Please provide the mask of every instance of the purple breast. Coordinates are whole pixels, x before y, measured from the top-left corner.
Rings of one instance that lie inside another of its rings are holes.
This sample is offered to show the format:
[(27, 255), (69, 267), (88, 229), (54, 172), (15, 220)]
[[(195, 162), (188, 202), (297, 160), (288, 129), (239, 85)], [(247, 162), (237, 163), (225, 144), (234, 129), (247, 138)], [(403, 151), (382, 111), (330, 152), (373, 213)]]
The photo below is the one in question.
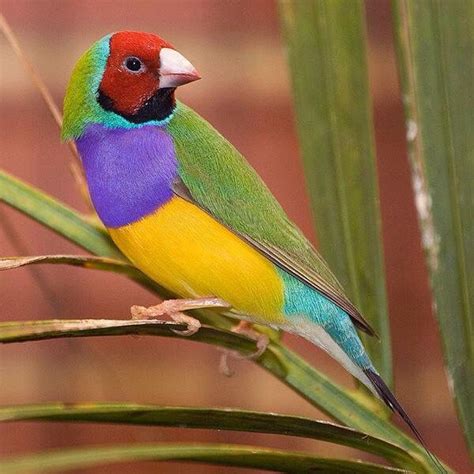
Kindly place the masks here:
[(107, 227), (119, 227), (134, 222), (151, 213), (172, 198), (172, 183), (177, 175), (177, 164), (173, 139), (164, 129), (153, 126), (147, 126), (131, 129), (110, 129), (94, 123), (88, 127), (83, 135), (76, 142), (84, 167), (91, 197), (95, 208), (100, 218)]

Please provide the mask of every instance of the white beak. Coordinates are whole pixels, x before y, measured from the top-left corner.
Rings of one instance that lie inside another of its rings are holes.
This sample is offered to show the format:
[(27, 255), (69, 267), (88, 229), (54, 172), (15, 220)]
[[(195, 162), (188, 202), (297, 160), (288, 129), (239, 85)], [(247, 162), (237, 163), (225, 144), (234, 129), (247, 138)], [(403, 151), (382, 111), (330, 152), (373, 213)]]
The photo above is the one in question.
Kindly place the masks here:
[(159, 71), (160, 79), (160, 88), (174, 88), (196, 80), (200, 79), (200, 76), (192, 64), (182, 55), (175, 50), (170, 48), (162, 48), (160, 52), (160, 67)]

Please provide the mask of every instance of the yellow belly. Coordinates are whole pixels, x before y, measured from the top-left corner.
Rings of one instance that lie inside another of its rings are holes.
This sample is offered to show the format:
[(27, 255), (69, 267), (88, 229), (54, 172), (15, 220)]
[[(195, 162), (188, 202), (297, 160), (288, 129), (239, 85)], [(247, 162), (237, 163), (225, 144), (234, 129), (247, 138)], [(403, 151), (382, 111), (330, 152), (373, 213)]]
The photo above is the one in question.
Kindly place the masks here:
[(111, 237), (124, 254), (147, 275), (164, 287), (183, 297), (216, 296), (230, 303), (236, 311), (252, 315), (256, 321), (273, 324), (283, 323), (282, 309), (284, 305), (284, 291), (283, 284), (273, 264), (254, 249), (203, 211), (194, 205), (178, 197), (174, 198), (154, 213), (132, 224), (109, 230)]

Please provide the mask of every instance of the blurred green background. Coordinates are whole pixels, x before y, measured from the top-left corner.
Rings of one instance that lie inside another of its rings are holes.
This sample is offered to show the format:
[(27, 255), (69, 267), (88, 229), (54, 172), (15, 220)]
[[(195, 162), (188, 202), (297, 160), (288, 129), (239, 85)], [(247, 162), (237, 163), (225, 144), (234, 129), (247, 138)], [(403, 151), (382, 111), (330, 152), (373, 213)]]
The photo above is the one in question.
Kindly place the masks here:
[[(108, 32), (126, 29), (155, 32), (170, 41), (196, 66), (204, 79), (179, 91), (179, 98), (195, 108), (244, 153), (306, 235), (316, 243), (298, 150), (289, 80), (276, 3), (269, 0), (224, 1), (214, 0), (165, 1), (45, 0), (2, 0), (1, 10), (19, 37), (24, 48), (60, 104), (74, 62), (91, 43)], [(175, 405), (235, 407), (325, 418), (274, 378), (248, 362), (232, 362), (237, 374), (227, 379), (218, 373), (219, 352), (213, 347), (162, 338), (131, 337), (60, 340), (0, 347), (0, 404), (60, 401), (114, 400)], [(373, 98), (387, 279), (397, 395), (416, 422), (432, 450), (459, 472), (468, 472), (469, 464), (445, 378), (438, 335), (431, 312), (427, 273), (423, 259), (406, 154), (404, 121), (394, 58), (390, 4), (387, 0), (367, 0), (370, 75)], [(80, 209), (85, 209), (68, 170), (68, 148), (60, 143), (58, 130), (25, 72), (2, 37), (1, 42), (0, 166)], [(153, 296), (117, 275), (65, 267), (45, 266), (0, 273), (2, 320), (96, 317), (127, 318), (131, 304), (154, 304)], [(6, 455), (81, 444), (139, 441), (208, 441), (256, 444), (323, 453), (327, 455), (351, 454), (350, 450), (314, 441), (266, 435), (101, 425), (18, 423), (0, 426), (0, 455)], [(0, 255), (77, 253), (77, 248), (1, 204)], [(181, 472), (206, 473), (243, 471), (205, 466), (143, 463), (91, 469), (86, 472), (141, 472)], [(335, 362), (303, 340), (284, 335), (289, 345), (333, 378), (349, 386), (352, 379)]]

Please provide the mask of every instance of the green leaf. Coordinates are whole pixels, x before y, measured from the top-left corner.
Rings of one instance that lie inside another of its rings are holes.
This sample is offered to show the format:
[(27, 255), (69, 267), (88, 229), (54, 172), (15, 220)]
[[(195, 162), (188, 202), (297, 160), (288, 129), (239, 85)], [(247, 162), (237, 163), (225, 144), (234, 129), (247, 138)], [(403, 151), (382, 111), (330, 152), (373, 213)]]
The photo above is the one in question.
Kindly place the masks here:
[(349, 296), (382, 339), (382, 345), (374, 338), (364, 337), (364, 342), (375, 365), (388, 385), (392, 385), (392, 367), (390, 337), (384, 271), (377, 176), (375, 165), (373, 129), (367, 70), (365, 28), (363, 2), (359, 0), (342, 0), (322, 1), (314, 0), (296, 1), (280, 0), (281, 15), (288, 51), (298, 129), (307, 184), (316, 222), (321, 252), (347, 291)]
[(0, 170), (0, 199), (30, 217), (81, 247), (93, 253), (106, 257), (115, 258), (124, 260), (125, 258), (113, 243), (104, 228), (97, 226), (74, 210), (41, 191)]
[(474, 203), (474, 98), (473, 89), (474, 67), (474, 4), (471, 0), (433, 1), (414, 2), (399, 0), (394, 2), (399, 63), (406, 117), (408, 142), (413, 184), (427, 263), (429, 268), (437, 318), (441, 332), (450, 386), (469, 448), (474, 460)]
[(29, 265), (46, 263), (53, 264), (64, 264), (92, 269), (104, 270), (134, 276), (138, 273), (136, 269), (132, 264), (119, 260), (110, 258), (102, 257), (78, 255), (44, 255), (42, 256), (5, 257), (0, 259), (0, 271), (14, 269)]
[[(432, 472), (431, 461), (422, 447), (389, 422), (377, 415), (377, 410), (361, 403), (356, 396), (352, 395), (309, 366), (306, 362), (279, 343), (272, 340), (265, 352), (255, 362), (264, 368), (320, 409), (335, 419), (356, 429), (391, 442), (407, 451), (420, 462), (419, 472)], [(255, 341), (242, 335), (216, 328), (204, 326), (196, 333), (190, 336), (182, 336), (172, 331), (185, 329), (185, 325), (163, 321), (109, 320), (111, 319), (27, 321), (0, 323), (0, 342), (7, 343), (40, 340), (62, 337), (70, 337), (128, 335), (155, 335), (178, 338), (184, 337), (188, 340), (207, 343), (238, 351), (245, 355), (250, 355), (256, 351)]]
[(231, 409), (164, 407), (149, 405), (106, 403), (68, 404), (57, 403), (16, 406), (0, 408), (0, 422), (17, 421), (50, 421), (93, 422), (175, 427), (241, 431), (304, 437), (345, 445), (384, 457), (398, 466), (417, 470), (421, 466), (410, 454), (396, 446), (379, 439), (354, 430), (327, 422), (313, 420), (306, 418)]
[(368, 463), (335, 459), (329, 459), (300, 453), (249, 446), (217, 444), (135, 444), (100, 447), (65, 449), (33, 455), (11, 458), (0, 462), (0, 471), (4, 474), (45, 471), (62, 471), (83, 468), (113, 463), (136, 461), (181, 461), (240, 467), (254, 468), (282, 472), (302, 473), (308, 472), (366, 473), (407, 472), (404, 470)]

